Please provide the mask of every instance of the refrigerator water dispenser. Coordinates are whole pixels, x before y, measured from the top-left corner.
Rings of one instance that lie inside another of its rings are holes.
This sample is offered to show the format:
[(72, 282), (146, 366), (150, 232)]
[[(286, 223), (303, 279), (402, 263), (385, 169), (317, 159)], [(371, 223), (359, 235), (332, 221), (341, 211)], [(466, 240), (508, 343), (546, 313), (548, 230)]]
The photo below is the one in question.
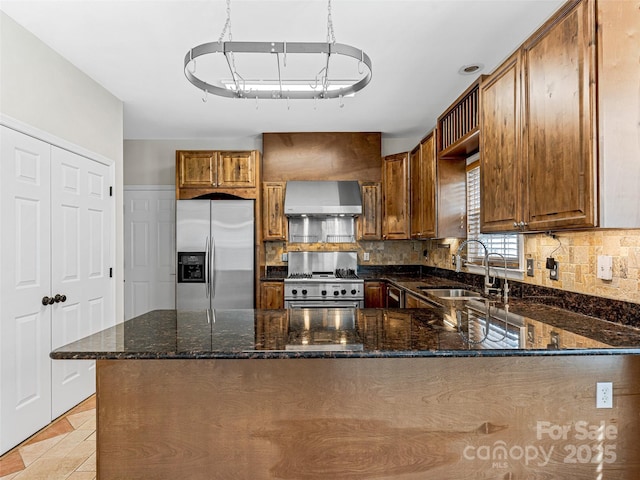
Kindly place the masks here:
[(178, 252), (178, 283), (205, 283), (205, 252)]

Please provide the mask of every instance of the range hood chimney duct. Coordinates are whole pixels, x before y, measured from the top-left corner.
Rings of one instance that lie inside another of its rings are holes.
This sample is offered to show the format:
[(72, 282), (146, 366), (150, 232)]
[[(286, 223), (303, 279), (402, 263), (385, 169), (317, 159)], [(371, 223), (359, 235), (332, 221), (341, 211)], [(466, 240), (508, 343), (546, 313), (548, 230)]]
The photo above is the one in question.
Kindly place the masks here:
[(311, 216), (357, 216), (362, 214), (362, 201), (358, 181), (287, 181), (284, 208), (284, 215), (294, 217), (306, 215)]

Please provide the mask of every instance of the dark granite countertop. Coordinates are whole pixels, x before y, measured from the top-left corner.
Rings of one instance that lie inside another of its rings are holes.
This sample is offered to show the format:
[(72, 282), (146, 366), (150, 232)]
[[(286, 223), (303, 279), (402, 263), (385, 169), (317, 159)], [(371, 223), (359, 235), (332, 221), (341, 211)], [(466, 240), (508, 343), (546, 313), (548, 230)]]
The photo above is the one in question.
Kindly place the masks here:
[[(161, 310), (150, 312), (58, 349), (51, 353), (52, 359), (197, 359), (206, 358), (239, 359), (295, 358), (436, 357), (640, 354), (640, 330), (635, 329), (541, 305), (512, 304), (507, 323), (504, 311), (492, 305), (488, 316), (486, 303), (482, 301), (455, 302), (440, 307), (411, 309), (215, 310), (212, 316), (203, 311), (196, 312)], [(487, 316), (490, 320), (487, 333)]]

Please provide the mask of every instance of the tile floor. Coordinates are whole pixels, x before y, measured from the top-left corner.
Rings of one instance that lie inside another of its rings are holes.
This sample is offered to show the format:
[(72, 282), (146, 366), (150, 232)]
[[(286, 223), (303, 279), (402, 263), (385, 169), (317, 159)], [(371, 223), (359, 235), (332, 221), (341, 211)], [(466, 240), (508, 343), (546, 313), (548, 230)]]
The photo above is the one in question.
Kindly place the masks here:
[(96, 423), (95, 396), (92, 396), (68, 412), (12, 450), (0, 457), (0, 480), (96, 480)]

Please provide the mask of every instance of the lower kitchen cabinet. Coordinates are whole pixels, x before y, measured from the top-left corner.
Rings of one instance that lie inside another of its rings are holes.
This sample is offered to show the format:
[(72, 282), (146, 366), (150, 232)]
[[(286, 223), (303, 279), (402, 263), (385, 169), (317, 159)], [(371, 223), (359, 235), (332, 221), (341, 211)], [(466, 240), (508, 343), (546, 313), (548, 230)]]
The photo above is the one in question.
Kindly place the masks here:
[(2, 224), (0, 228), (0, 365), (0, 455), (20, 443), (95, 391), (95, 360), (50, 360), (49, 353), (54, 349), (113, 325), (114, 321), (114, 283), (110, 275), (113, 209), (114, 197), (109, 196), (112, 174), (110, 167), (3, 126), (0, 130), (0, 199)]
[(406, 294), (405, 299), (405, 308), (428, 308), (433, 305), (419, 298), (409, 294)]
[(385, 308), (386, 288), (386, 283), (381, 281), (365, 281), (364, 285), (365, 303), (365, 308)]
[(284, 283), (279, 281), (266, 281), (261, 283), (260, 288), (260, 305), (262, 309), (280, 309), (284, 308)]

